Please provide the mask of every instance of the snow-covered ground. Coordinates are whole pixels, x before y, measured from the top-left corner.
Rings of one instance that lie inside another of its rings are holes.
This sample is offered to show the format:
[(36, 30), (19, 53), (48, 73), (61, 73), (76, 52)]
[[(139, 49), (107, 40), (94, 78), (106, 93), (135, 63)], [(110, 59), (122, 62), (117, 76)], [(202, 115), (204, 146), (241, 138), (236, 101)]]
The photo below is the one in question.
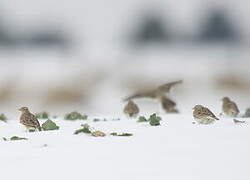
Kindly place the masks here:
[[(180, 180), (184, 179), (197, 180), (220, 180), (224, 179), (231, 180), (237, 179), (244, 180), (249, 180), (250, 176), (249, 168), (250, 160), (250, 145), (249, 140), (250, 134), (249, 119), (243, 119), (247, 121), (245, 124), (235, 125), (231, 118), (224, 118), (211, 125), (201, 125), (193, 124), (192, 114), (186, 113), (187, 114), (169, 115), (159, 114), (163, 119), (160, 126), (153, 127), (146, 123), (139, 123), (134, 119), (128, 119), (123, 116), (119, 116), (120, 120), (114, 121), (111, 119), (119, 117), (106, 117), (107, 121), (92, 122), (94, 117), (89, 116), (88, 120), (70, 121), (62, 120), (61, 118), (53, 119), (61, 128), (56, 131), (47, 131), (28, 133), (20, 126), (17, 120), (10, 120), (6, 123), (0, 123), (0, 137), (7, 137), (16, 136), (25, 137), (29, 140), (11, 141), (0, 141), (0, 159), (1, 179), (8, 180), (24, 179), (29, 180), (34, 179), (38, 180), (51, 179), (58, 179), (62, 180), (75, 179), (122, 179), (126, 180), (131, 179), (163, 179)], [(85, 134), (73, 135), (74, 130), (78, 129), (82, 123), (89, 123), (90, 126), (107, 133), (116, 132), (124, 132), (133, 133), (132, 137), (116, 137), (112, 136), (100, 137), (93, 137)]]

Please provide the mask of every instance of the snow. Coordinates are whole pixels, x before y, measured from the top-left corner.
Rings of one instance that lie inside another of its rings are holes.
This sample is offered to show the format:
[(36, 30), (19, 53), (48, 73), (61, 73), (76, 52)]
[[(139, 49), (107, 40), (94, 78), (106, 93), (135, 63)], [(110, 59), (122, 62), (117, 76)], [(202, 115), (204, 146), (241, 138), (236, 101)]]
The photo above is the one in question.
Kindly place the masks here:
[[(88, 120), (70, 121), (62, 120), (61, 118), (53, 119), (61, 128), (57, 131), (48, 131), (28, 133), (20, 126), (17, 120), (11, 120), (6, 123), (0, 123), (0, 136), (8, 138), (15, 135), (28, 138), (28, 140), (12, 141), (0, 141), (0, 146), (1, 152), (0, 157), (1, 179), (9, 180), (20, 179), (35, 179), (39, 180), (50, 179), (58, 179), (62, 180), (73, 179), (165, 179), (177, 180), (184, 179), (197, 180), (236, 179), (247, 180), (250, 176), (248, 169), (249, 165), (249, 155), (250, 147), (249, 140), (250, 134), (248, 121), (246, 124), (234, 124), (232, 118), (223, 118), (215, 123), (210, 125), (202, 125), (192, 124), (193, 120), (192, 115), (187, 113), (174, 115), (159, 114), (163, 119), (160, 126), (153, 127), (146, 123), (137, 123), (135, 119), (128, 119), (121, 115), (119, 120), (111, 120), (118, 117), (107, 116), (107, 121), (92, 122), (95, 117), (89, 117)], [(106, 133), (116, 132), (120, 133), (125, 132), (135, 134), (131, 137), (116, 137), (112, 136), (100, 137), (93, 137), (85, 134), (73, 135), (74, 130), (78, 129), (82, 123), (87, 123), (91, 126)]]

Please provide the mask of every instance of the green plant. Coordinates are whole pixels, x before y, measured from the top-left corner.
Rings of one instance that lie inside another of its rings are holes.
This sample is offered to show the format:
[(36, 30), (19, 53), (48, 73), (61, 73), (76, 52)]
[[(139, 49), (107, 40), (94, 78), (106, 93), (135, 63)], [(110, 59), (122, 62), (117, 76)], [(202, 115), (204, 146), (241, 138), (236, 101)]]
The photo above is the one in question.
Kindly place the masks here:
[(27, 138), (15, 136), (13, 136), (9, 139), (12, 141), (17, 140), (29, 140)]
[(119, 118), (113, 118), (112, 121), (119, 121), (121, 119)]
[(110, 135), (115, 136), (133, 136), (133, 134), (129, 133), (125, 133), (119, 134), (115, 132), (111, 133), (110, 134)]
[(93, 122), (97, 122), (102, 120), (101, 119), (95, 118), (94, 117)]
[(53, 130), (58, 130), (59, 128), (60, 127), (55, 124), (57, 123), (55, 123), (51, 120), (48, 119), (47, 121), (42, 124), (42, 128), (44, 131)]
[(247, 108), (244, 115), (242, 116), (246, 118), (250, 117), (250, 108)]
[(45, 112), (40, 112), (35, 114), (36, 118), (41, 119), (45, 119), (49, 118), (49, 114), (48, 113), (44, 111)]
[(236, 119), (233, 119), (234, 123), (236, 124), (241, 123), (245, 123), (245, 121), (241, 121)]
[(161, 117), (156, 115), (155, 113), (151, 115), (150, 114), (149, 123), (151, 126), (159, 126), (160, 124)]
[(0, 121), (7, 122), (7, 116), (6, 118), (5, 114), (1, 113), (0, 116)]
[(148, 122), (148, 121), (144, 116), (140, 116), (137, 121), (138, 122)]
[(90, 134), (91, 133), (90, 128), (91, 127), (87, 124), (82, 124), (82, 126), (81, 124), (82, 128), (75, 131), (74, 134), (85, 133)]
[(67, 113), (64, 118), (66, 120), (85, 120), (89, 117), (87, 115), (78, 113), (79, 112), (74, 111), (70, 113)]

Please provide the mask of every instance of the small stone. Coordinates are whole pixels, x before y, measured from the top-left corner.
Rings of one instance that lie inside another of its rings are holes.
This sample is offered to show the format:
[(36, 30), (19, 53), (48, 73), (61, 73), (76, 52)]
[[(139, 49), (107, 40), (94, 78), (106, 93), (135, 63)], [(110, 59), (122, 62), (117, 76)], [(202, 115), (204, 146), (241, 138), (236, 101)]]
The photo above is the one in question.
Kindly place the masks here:
[(93, 133), (92, 131), (92, 136), (99, 137), (103, 137), (107, 135), (103, 132), (99, 131), (94, 131)]

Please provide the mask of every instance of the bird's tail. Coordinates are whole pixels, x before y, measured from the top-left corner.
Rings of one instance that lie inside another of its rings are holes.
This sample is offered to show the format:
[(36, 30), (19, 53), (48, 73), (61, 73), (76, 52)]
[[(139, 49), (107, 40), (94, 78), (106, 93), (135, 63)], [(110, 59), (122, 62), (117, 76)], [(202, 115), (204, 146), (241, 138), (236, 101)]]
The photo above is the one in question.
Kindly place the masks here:
[(37, 127), (39, 131), (43, 131), (42, 130), (40, 125)]

